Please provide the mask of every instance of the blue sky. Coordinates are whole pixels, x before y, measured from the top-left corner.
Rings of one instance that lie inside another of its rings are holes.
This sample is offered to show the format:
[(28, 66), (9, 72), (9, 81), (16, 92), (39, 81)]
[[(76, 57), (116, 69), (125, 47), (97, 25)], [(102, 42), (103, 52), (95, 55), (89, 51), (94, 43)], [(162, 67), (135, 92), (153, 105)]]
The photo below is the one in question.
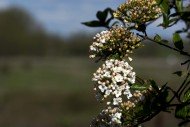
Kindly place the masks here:
[[(125, 1), (126, 0), (0, 0), (0, 9), (4, 9), (11, 6), (19, 6), (25, 9), (30, 12), (30, 13), (40, 24), (50, 32), (57, 33), (64, 36), (67, 36), (73, 33), (75, 33), (81, 31), (93, 31), (96, 29), (92, 28), (91, 28), (81, 25), (81, 22), (90, 20), (95, 19), (95, 15), (96, 11), (105, 9), (107, 7), (112, 7), (114, 10), (121, 3)], [(160, 32), (161, 28), (156, 29), (152, 27), (156, 24), (160, 24), (157, 21), (156, 23), (149, 27), (149, 30), (148, 28), (150, 34), (160, 33), (166, 36), (171, 36), (172, 31), (177, 28), (179, 27), (179, 25), (174, 28), (171, 28), (165, 31), (164, 33)]]
[(123, 1), (121, 0), (0, 0), (0, 9), (3, 9), (13, 5), (20, 6), (27, 10), (34, 16), (36, 20), (42, 24), (47, 30), (51, 32), (55, 32), (60, 34), (67, 35), (74, 32), (82, 31), (86, 30), (90, 30), (89, 28), (82, 25), (81, 26), (81, 22), (90, 20), (95, 18), (95, 14), (97, 10), (102, 10), (109, 6), (115, 8)]

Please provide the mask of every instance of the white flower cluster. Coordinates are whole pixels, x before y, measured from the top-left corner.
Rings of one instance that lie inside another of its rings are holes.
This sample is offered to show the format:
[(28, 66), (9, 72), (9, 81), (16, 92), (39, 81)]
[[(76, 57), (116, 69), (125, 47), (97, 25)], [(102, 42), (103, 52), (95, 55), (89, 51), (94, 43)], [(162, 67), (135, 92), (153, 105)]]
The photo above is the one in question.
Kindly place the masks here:
[[(98, 100), (104, 100), (107, 98), (111, 98), (111, 102), (107, 101), (108, 109), (102, 111), (110, 117), (110, 122), (107, 123), (112, 124), (121, 124), (122, 110), (121, 111), (119, 107), (122, 105), (124, 107), (129, 107), (132, 105), (125, 105), (125, 102), (122, 100), (129, 100), (133, 97), (133, 93), (130, 90), (130, 82), (131, 84), (135, 83), (135, 77), (136, 75), (134, 71), (133, 73), (133, 69), (126, 61), (122, 60), (110, 59), (111, 60), (106, 60), (104, 64), (94, 73), (93, 81), (95, 82), (95, 87), (96, 95)], [(133, 106), (135, 105), (132, 102)], [(115, 108), (110, 108), (113, 107)]]
[(114, 17), (119, 18), (124, 20), (125, 22), (130, 23), (142, 24), (147, 22), (158, 18), (161, 14), (161, 10), (158, 6), (156, 0), (127, 0), (126, 2), (120, 5), (114, 14)]
[(105, 61), (105, 64), (94, 73), (94, 76), (92, 80), (95, 82), (95, 90), (97, 94), (97, 99), (99, 100), (103, 100), (110, 96), (113, 98), (112, 102), (108, 102), (107, 104), (119, 105), (122, 101), (122, 96), (124, 96), (128, 99), (130, 99), (132, 96), (130, 89), (129, 83), (133, 84), (134, 82), (135, 84), (135, 76), (136, 76), (135, 72), (132, 71), (133, 69), (127, 62), (123, 60), (121, 61), (113, 59), (112, 59)]
[(126, 117), (122, 115), (126, 113), (125, 112), (131, 110), (129, 109), (135, 108), (135, 105), (140, 102), (144, 101), (146, 92), (146, 90), (144, 91), (133, 90), (131, 89), (131, 85), (135, 83), (136, 75), (131, 66), (126, 61), (122, 60), (112, 59), (110, 59), (105, 61), (105, 65), (104, 63), (94, 74), (92, 79), (95, 83), (95, 87), (94, 89), (96, 92), (96, 96), (99, 101), (102, 101), (106, 99), (107, 103), (107, 108), (100, 113), (98, 117), (93, 121), (91, 126), (94, 127), (100, 126), (104, 127), (108, 126), (119, 127), (122, 123), (122, 119)]
[(121, 58), (125, 57), (123, 56), (128, 56), (129, 53), (132, 53), (132, 51), (140, 46), (140, 43), (141, 39), (136, 36), (131, 32), (125, 28), (124, 27), (120, 27), (116, 26), (112, 28), (113, 29), (103, 31), (100, 33), (96, 34), (96, 35), (92, 44), (90, 47), (90, 56), (88, 57), (93, 58), (98, 57), (103, 58), (107, 58), (114, 55), (118, 55)]

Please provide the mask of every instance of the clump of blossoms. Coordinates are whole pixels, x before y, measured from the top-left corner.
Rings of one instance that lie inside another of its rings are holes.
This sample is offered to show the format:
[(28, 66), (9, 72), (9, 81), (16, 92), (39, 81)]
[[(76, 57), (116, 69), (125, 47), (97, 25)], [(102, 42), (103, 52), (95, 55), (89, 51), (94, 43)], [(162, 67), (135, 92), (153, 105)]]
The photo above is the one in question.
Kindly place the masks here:
[(100, 33), (96, 34), (96, 36), (95, 36), (92, 44), (90, 47), (90, 58), (96, 58), (94, 57), (103, 58), (109, 58), (115, 55), (120, 56), (118, 57), (122, 58), (133, 52), (133, 49), (139, 48), (141, 39), (135, 35), (127, 29), (123, 27), (120, 27), (116, 26), (108, 30), (103, 31)]
[(109, 59), (108, 59), (94, 74), (93, 79), (95, 86), (94, 90), (96, 91), (96, 96), (97, 100), (102, 101), (107, 100), (107, 108), (102, 111), (98, 116), (96, 119), (94, 119), (91, 126), (94, 127), (105, 126), (111, 126), (116, 127), (121, 125), (126, 117), (128, 116), (125, 116), (126, 112), (130, 111), (132, 109), (136, 107), (134, 106), (140, 102), (144, 101), (145, 97), (146, 90), (142, 91), (137, 90), (133, 90), (131, 89), (131, 85), (135, 83), (136, 75), (136, 74), (133, 70), (133, 69), (125, 60)]
[(129, 100), (132, 96), (132, 95), (129, 89), (131, 84), (135, 83), (135, 77), (136, 75), (134, 71), (133, 73), (133, 69), (126, 61), (122, 60), (110, 59), (111, 60), (106, 60), (104, 64), (94, 73), (94, 76), (92, 80), (95, 82), (95, 86), (94, 90), (96, 91), (96, 95), (98, 100), (103, 100), (110, 96), (113, 98), (113, 105), (117, 105), (121, 103), (122, 101), (122, 97), (120, 96), (125, 95)]
[(161, 14), (161, 10), (158, 6), (156, 0), (127, 0), (125, 3), (121, 4), (115, 12), (114, 15), (114, 17), (124, 20), (127, 23), (135, 23), (138, 28), (138, 25), (143, 24), (147, 22), (158, 18)]

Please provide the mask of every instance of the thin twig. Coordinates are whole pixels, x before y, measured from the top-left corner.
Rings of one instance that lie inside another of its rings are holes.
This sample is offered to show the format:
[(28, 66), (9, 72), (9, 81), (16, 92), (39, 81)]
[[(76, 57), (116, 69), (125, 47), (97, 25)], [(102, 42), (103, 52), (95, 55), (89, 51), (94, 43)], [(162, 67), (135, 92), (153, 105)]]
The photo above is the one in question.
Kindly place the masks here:
[(186, 60), (185, 62), (181, 63), (181, 65), (184, 65), (188, 63), (189, 61), (190, 63), (190, 60)]
[[(179, 93), (185, 84), (188, 79), (190, 75), (189, 72), (185, 79), (176, 92), (176, 94), (168, 101), (168, 105), (169, 104), (173, 101), (175, 97), (177, 97)], [(179, 96), (179, 98), (180, 98), (180, 97)]]
[(156, 41), (155, 40), (150, 38), (147, 36), (142, 35), (138, 34), (137, 35), (145, 39), (156, 43), (162, 46), (166, 47), (170, 49), (178, 52), (183, 55), (190, 57), (190, 54), (189, 53), (178, 49), (170, 46), (166, 44)]
[[(166, 87), (173, 93), (174, 96), (172, 97), (175, 98), (176, 97), (179, 103), (180, 101), (181, 103), (180, 97), (179, 99), (178, 93), (171, 88), (170, 87)], [(169, 100), (168, 105), (170, 105), (171, 101), (170, 102)]]

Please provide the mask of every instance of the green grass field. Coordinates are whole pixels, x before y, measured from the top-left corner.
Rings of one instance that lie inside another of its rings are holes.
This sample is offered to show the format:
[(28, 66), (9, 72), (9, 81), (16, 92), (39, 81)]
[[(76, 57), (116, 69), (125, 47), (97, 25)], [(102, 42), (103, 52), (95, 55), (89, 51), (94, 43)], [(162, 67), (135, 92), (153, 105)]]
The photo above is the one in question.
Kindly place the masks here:
[[(91, 60), (86, 57), (55, 58), (51, 57), (45, 58), (27, 58), (17, 57), (15, 58), (1, 58), (0, 61), (0, 126), (5, 127), (88, 127), (91, 120), (100, 110), (101, 105), (96, 102), (93, 91), (93, 85), (91, 81), (92, 74), (96, 71), (98, 64), (96, 64)], [(175, 65), (172, 66), (166, 63), (166, 59), (161, 58), (157, 59), (149, 58), (137, 58), (133, 60), (134, 69), (138, 75), (144, 78), (154, 79), (162, 85), (167, 82), (174, 86), (181, 80), (170, 74), (176, 70), (178, 70)], [(171, 118), (171, 120), (165, 124), (169, 126), (174, 123)], [(152, 122), (154, 125), (155, 121)]]

